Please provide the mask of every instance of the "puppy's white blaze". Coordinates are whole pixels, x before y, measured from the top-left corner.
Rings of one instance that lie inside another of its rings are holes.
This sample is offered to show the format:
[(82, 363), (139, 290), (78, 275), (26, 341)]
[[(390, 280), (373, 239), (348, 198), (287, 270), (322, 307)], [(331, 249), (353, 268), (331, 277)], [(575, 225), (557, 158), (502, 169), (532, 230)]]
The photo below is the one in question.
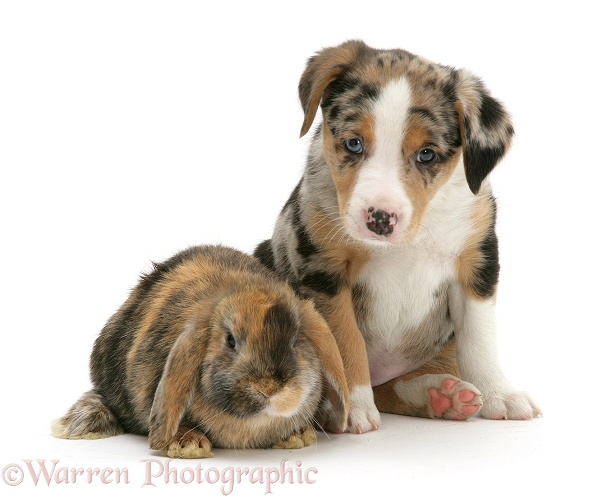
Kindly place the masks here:
[[(391, 81), (384, 86), (373, 107), (375, 130), (375, 143), (371, 155), (359, 171), (356, 184), (350, 199), (347, 220), (348, 231), (352, 237), (369, 242), (384, 242), (395, 243), (403, 239), (410, 220), (413, 209), (402, 183), (401, 172), (403, 167), (402, 144), (405, 134), (408, 110), (411, 104), (411, 90), (406, 78)], [(371, 207), (397, 216), (393, 233), (386, 238), (370, 231), (366, 226), (366, 212)]]

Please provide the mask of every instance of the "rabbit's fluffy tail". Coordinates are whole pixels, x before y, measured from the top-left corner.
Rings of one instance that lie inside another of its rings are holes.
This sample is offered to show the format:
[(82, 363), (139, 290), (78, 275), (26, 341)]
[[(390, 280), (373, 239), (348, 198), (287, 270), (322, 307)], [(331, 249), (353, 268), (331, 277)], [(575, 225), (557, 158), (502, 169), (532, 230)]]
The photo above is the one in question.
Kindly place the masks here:
[(125, 433), (114, 415), (104, 403), (102, 397), (93, 390), (83, 394), (79, 400), (74, 404), (64, 416), (54, 421), (51, 428), (53, 436), (64, 439), (99, 439), (119, 435)]

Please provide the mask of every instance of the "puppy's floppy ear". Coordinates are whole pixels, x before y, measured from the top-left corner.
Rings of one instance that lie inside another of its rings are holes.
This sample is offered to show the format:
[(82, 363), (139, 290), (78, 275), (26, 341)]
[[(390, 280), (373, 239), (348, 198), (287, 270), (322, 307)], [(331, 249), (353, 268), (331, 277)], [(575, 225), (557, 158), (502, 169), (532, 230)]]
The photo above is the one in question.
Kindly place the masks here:
[(189, 322), (176, 340), (170, 352), (160, 381), (156, 391), (150, 415), (149, 439), (150, 449), (164, 449), (178, 430), (181, 420), (194, 393), (199, 380), (200, 366), (203, 361), (207, 347), (210, 329), (200, 326), (196, 326), (194, 322)]
[(335, 395), (333, 402), (337, 419), (331, 422), (343, 432), (346, 428), (349, 414), (350, 398), (349, 391), (342, 360), (337, 344), (326, 322), (309, 301), (303, 301), (301, 305), (302, 320), (305, 332), (323, 366), (325, 379), (330, 389)]
[(491, 96), (481, 81), (467, 71), (460, 69), (457, 73), (457, 98), (456, 107), (460, 124), (466, 178), (472, 193), (477, 194), (483, 181), (504, 155), (510, 145), (514, 132), (510, 117), (500, 102)]
[(309, 59), (299, 84), (299, 95), (304, 114), (304, 119), (300, 134), (300, 138), (307, 133), (313, 122), (320, 102), (326, 91), (327, 87), (341, 75), (344, 71), (357, 57), (360, 52), (368, 47), (361, 41), (352, 40), (335, 47), (325, 48)]

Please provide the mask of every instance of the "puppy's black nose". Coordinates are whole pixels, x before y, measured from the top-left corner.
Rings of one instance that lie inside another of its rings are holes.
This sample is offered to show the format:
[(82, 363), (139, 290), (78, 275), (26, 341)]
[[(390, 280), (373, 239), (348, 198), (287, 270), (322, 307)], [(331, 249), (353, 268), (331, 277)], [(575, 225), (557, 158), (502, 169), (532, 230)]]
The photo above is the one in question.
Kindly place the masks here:
[(389, 235), (394, 232), (394, 227), (397, 222), (397, 217), (395, 213), (389, 213), (383, 210), (376, 210), (371, 206), (368, 210), (367, 222), (366, 224), (367, 228), (378, 235)]

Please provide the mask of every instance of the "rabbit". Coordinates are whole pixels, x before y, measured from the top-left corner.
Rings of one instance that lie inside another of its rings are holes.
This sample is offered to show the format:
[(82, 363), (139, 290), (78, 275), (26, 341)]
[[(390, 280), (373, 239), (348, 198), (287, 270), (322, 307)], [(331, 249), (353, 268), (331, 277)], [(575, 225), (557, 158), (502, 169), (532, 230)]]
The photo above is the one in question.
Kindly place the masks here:
[(317, 440), (313, 425), (324, 417), (338, 417), (337, 423), (344, 427), (348, 416), (349, 392), (338, 347), (326, 323), (310, 301), (299, 298), (290, 287), (252, 257), (237, 250), (219, 245), (204, 245), (188, 248), (160, 264), (154, 263), (151, 273), (144, 274), (125, 302), (106, 324), (95, 342), (90, 360), (90, 370), (93, 389), (85, 393), (64, 416), (52, 423), (52, 435), (66, 439), (97, 439), (125, 433), (148, 435), (150, 448), (173, 458), (203, 458), (213, 456), (212, 448), (301, 448)]

